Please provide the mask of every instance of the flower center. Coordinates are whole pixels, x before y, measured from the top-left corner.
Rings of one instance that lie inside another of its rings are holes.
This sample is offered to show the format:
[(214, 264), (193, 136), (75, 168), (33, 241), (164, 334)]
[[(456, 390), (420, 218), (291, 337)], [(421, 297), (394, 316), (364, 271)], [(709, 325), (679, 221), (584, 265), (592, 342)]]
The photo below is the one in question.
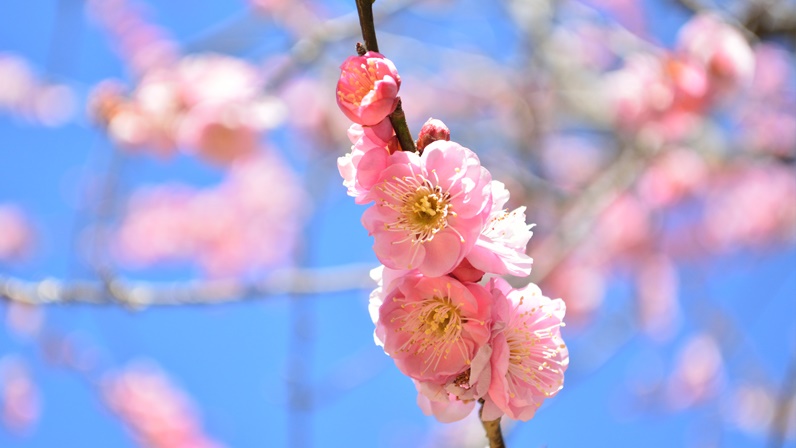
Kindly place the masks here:
[(357, 67), (353, 67), (349, 70), (344, 70), (344, 74), (346, 82), (343, 89), (337, 93), (341, 99), (360, 107), (362, 101), (369, 93), (375, 89), (375, 83), (379, 80), (376, 71), (376, 62), (372, 60), (368, 60)]
[[(461, 339), (462, 325), (467, 321), (462, 316), (458, 305), (454, 305), (449, 296), (434, 296), (425, 300), (408, 302), (401, 305), (402, 308), (411, 308), (407, 313), (393, 320), (400, 319), (402, 324), (396, 331), (409, 333), (410, 338), (400, 347), (399, 351), (408, 352), (418, 356), (423, 356), (426, 367), (424, 372), (430, 368), (435, 370), (441, 359), (446, 359), (452, 348), (457, 347), (465, 354), (466, 350)], [(395, 297), (394, 301), (403, 301)]]
[(447, 216), (450, 205), (442, 193), (439, 187), (431, 188), (424, 186), (419, 188), (413, 197), (405, 203), (402, 211), (415, 233), (422, 240), (427, 240), (432, 238), (434, 234), (446, 226), (447, 222)]

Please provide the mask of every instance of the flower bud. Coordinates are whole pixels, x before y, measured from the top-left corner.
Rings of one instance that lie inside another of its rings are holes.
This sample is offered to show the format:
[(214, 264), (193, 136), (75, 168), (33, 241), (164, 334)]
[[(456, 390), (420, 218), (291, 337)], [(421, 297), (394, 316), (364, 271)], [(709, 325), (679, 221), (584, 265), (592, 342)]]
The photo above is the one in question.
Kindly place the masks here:
[(416, 143), (418, 151), (422, 151), (426, 146), (435, 141), (440, 140), (450, 141), (450, 132), (446, 125), (440, 120), (432, 118), (429, 118), (420, 130), (419, 137)]

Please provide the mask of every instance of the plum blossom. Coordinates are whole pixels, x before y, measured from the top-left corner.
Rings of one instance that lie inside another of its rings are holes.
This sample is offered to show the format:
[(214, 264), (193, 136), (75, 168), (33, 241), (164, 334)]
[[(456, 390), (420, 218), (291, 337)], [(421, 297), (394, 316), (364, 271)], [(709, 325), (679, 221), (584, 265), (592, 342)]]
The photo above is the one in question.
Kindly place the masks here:
[(505, 280), (494, 278), (488, 286), (494, 292), (493, 312), (491, 371), (491, 382), (483, 409), (482, 419), (486, 421), (499, 419), (504, 413), (513, 419), (528, 421), (545, 399), (556, 395), (563, 385), (563, 376), (569, 362), (568, 351), (559, 334), (566, 308), (561, 298), (552, 300), (542, 295), (541, 290), (532, 283), (522, 289), (512, 289)]
[(429, 118), (424, 124), (421, 129), (416, 143), (417, 149), (422, 152), (424, 148), (434, 141), (441, 140), (450, 141), (450, 132), (447, 126), (440, 120), (432, 118)]
[(454, 142), (436, 141), (427, 147), (422, 156), (413, 153), (399, 152), (390, 156), (389, 165), (382, 173), (377, 183), (368, 194), (368, 199), (377, 202), (363, 213), (362, 223), (374, 239), (374, 251), (384, 265), (393, 269), (417, 269), (424, 275), (435, 277), (449, 273), (464, 259), (476, 243), (491, 210), (491, 176), (473, 152)]
[(337, 85), (337, 103), (341, 110), (351, 121), (363, 125), (374, 125), (380, 122), (393, 112), (397, 104), (397, 95), (401, 82), (397, 70), (392, 62), (379, 53), (370, 51), (361, 56), (350, 56), (341, 66), (341, 75)]
[(373, 126), (364, 126), (354, 123), (347, 132), (352, 144), (351, 152), (342, 157), (338, 157), (338, 169), (343, 179), (343, 184), (347, 189), (348, 195), (354, 197), (357, 203), (367, 203), (367, 194), (378, 179), (382, 171), (387, 167), (389, 155), (397, 151), (393, 128), (389, 120), (385, 119)]
[(385, 352), (393, 358), (397, 366), (404, 374), (422, 382), (443, 383), (467, 370), (481, 347), (489, 341), (489, 321), (491, 310), (491, 296), (484, 287), (476, 284), (463, 284), (448, 276), (430, 278), (410, 273), (386, 286), (379, 312), (376, 332), (377, 338), (381, 338)]
[(678, 46), (682, 53), (700, 63), (706, 70), (711, 82), (711, 90), (717, 93), (729, 92), (741, 86), (747, 85), (752, 81), (755, 65), (753, 52), (743, 35), (734, 27), (728, 24), (714, 14), (704, 13), (695, 16), (681, 29), (678, 38)]
[(30, 252), (34, 239), (34, 232), (28, 217), (20, 208), (12, 204), (6, 204), (0, 203), (0, 262), (15, 260), (23, 258)]
[(472, 267), (485, 272), (502, 275), (507, 274), (524, 277), (530, 274), (533, 260), (526, 253), (526, 247), (532, 235), (531, 226), (525, 223), (525, 206), (521, 207), (509, 212), (503, 208), (509, 199), (509, 193), (502, 182), (492, 180), (492, 207), (488, 220), (481, 233), (475, 245), (466, 259)]

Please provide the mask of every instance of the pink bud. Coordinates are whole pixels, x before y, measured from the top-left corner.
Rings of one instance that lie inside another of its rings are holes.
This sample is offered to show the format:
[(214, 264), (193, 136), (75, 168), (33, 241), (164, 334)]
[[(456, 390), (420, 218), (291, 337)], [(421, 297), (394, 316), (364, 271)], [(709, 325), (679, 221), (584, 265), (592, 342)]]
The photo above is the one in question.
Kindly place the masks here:
[(429, 118), (420, 131), (418, 139), (416, 143), (417, 148), (420, 152), (429, 144), (435, 141), (440, 140), (450, 141), (450, 132), (447, 126), (440, 120), (432, 118)]
[(353, 122), (363, 125), (374, 125), (380, 122), (390, 114), (395, 109), (397, 102), (397, 95), (401, 81), (396, 68), (392, 62), (379, 53), (373, 52), (367, 52), (364, 56), (351, 56), (341, 66), (341, 75), (337, 85), (337, 103), (343, 113)]

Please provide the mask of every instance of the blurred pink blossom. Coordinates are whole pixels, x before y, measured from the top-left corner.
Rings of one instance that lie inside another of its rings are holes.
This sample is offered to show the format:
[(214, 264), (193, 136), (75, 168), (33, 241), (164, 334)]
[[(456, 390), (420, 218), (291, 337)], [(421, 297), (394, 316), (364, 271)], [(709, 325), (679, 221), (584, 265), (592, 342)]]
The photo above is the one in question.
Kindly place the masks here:
[(7, 204), (0, 203), (0, 262), (17, 260), (26, 256), (30, 253), (34, 240), (34, 233), (31, 222), (20, 208), (12, 204)]
[(263, 131), (279, 123), (281, 112), (271, 113), (268, 109), (280, 107), (261, 94), (263, 80), (256, 68), (243, 60), (215, 54), (199, 54), (185, 57), (168, 66), (149, 69), (142, 76), (138, 84), (127, 99), (122, 96), (120, 87), (107, 83), (100, 84), (96, 89), (90, 104), (92, 113), (100, 123), (106, 123), (109, 134), (119, 143), (131, 149), (145, 148), (164, 156), (172, 155), (178, 147), (189, 153), (195, 153), (212, 162), (225, 165), (254, 151)]
[(39, 420), (41, 406), (38, 388), (32, 379), (29, 368), (23, 360), (13, 355), (7, 355), (0, 359), (0, 404), (2, 404), (2, 423), (10, 430), (17, 433), (23, 433), (29, 430)]
[(63, 125), (73, 117), (75, 110), (76, 99), (72, 88), (66, 85), (49, 82), (37, 76), (26, 60), (20, 56), (14, 54), (0, 52), (0, 85), (4, 86), (0, 94), (0, 113), (6, 112), (30, 122), (52, 127)]
[(680, 310), (678, 295), (678, 275), (673, 261), (664, 255), (655, 255), (640, 260), (636, 280), (638, 318), (641, 329), (651, 337), (659, 341), (667, 341), (676, 334), (678, 329)]
[(165, 373), (152, 364), (139, 364), (129, 366), (120, 371), (106, 375), (102, 382), (102, 393), (106, 404), (126, 425), (140, 445), (155, 448), (217, 448), (223, 446), (205, 434), (196, 410), (189, 397), (175, 386)]
[(704, 160), (695, 152), (686, 148), (673, 148), (665, 151), (654, 159), (647, 168), (638, 183), (638, 188), (640, 195), (644, 202), (655, 207), (671, 206), (684, 197), (703, 187), (707, 180), (709, 171)]
[(740, 245), (759, 245), (778, 240), (793, 238), (796, 227), (796, 185), (796, 175), (790, 167), (777, 165), (749, 165), (735, 167), (726, 171), (712, 183), (706, 197), (703, 234), (705, 241), (714, 249), (720, 250), (736, 247)]
[(206, 274), (215, 277), (234, 277), (272, 267), (289, 259), (305, 218), (309, 215), (311, 206), (308, 198), (287, 166), (274, 154), (264, 152), (256, 156), (240, 159), (231, 165), (227, 178), (218, 186), (197, 190), (180, 185), (170, 185), (148, 188), (136, 193), (130, 201), (126, 215), (117, 233), (115, 251), (120, 260), (135, 267), (147, 266), (160, 261), (195, 261)]
[(337, 85), (337, 103), (343, 113), (353, 122), (364, 125), (374, 125), (380, 122), (393, 112), (397, 104), (397, 96), (401, 83), (397, 70), (392, 62), (379, 53), (371, 51), (361, 56), (351, 56), (341, 65), (341, 75)]
[(692, 58), (704, 67), (708, 75), (710, 82), (711, 95), (715, 96), (734, 92), (747, 85), (751, 82), (755, 67), (754, 57), (749, 44), (739, 30), (725, 22), (717, 15), (710, 13), (702, 13), (694, 16), (680, 31), (678, 38), (678, 48), (685, 57)]
[(691, 337), (681, 348), (677, 355), (676, 364), (667, 384), (667, 397), (670, 405), (675, 409), (681, 409), (695, 405), (715, 396), (724, 384), (723, 367), (723, 360), (718, 342), (708, 334), (700, 334)]

